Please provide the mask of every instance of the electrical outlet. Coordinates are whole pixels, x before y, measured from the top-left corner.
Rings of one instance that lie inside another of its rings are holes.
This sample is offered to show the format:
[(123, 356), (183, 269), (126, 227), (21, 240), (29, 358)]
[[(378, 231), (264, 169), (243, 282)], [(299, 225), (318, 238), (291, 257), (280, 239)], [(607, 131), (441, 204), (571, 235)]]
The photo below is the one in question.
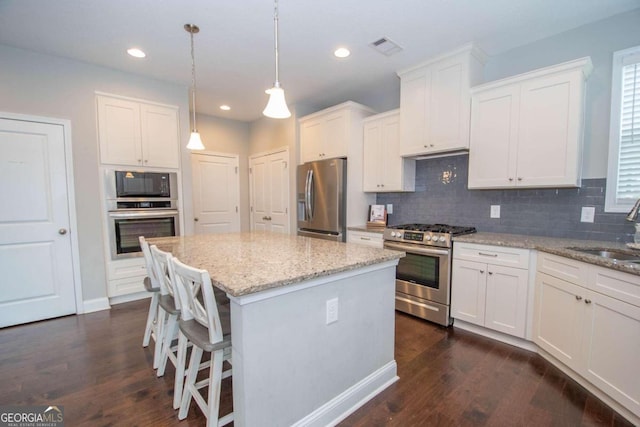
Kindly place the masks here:
[(393, 204), (387, 204), (386, 207), (387, 210), (387, 214), (393, 214)]
[(500, 205), (491, 205), (490, 210), (490, 218), (500, 218)]
[(327, 325), (338, 321), (338, 298), (334, 298), (326, 301), (326, 323)]
[(594, 222), (595, 212), (595, 207), (591, 207), (585, 206), (586, 207), (582, 207), (581, 214), (581, 222), (592, 223)]

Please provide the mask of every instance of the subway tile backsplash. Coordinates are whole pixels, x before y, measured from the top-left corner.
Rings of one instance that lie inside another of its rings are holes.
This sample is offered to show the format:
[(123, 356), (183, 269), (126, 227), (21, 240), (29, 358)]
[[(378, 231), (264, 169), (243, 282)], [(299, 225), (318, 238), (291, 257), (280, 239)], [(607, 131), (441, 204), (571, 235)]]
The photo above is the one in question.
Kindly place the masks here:
[[(393, 204), (393, 213), (388, 216), (389, 225), (408, 223), (440, 223), (475, 226), (480, 231), (621, 242), (633, 242), (634, 224), (625, 220), (625, 213), (604, 213), (606, 179), (583, 179), (581, 188), (485, 190), (467, 190), (468, 155), (459, 155), (419, 160), (416, 164), (416, 191), (412, 193), (377, 193), (377, 204)], [(582, 206), (595, 206), (595, 223), (582, 223), (580, 219)], [(490, 205), (500, 205), (500, 219), (490, 218)]]

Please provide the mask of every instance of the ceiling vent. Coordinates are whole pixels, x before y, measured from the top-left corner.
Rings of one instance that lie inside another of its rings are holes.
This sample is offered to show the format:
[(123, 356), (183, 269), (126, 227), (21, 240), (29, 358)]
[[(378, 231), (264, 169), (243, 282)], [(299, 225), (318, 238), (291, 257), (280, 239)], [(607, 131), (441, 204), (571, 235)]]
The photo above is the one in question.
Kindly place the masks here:
[(399, 52), (403, 50), (399, 45), (388, 38), (387, 37), (383, 37), (369, 44), (371, 47), (380, 53), (386, 56), (390, 56)]

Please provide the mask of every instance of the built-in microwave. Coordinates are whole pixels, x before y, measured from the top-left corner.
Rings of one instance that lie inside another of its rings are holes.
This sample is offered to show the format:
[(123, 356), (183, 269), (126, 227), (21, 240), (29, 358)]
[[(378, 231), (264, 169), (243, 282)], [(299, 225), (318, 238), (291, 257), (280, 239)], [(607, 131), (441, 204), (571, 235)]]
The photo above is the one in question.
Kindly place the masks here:
[(177, 174), (174, 172), (155, 172), (124, 170), (105, 169), (105, 187), (107, 200), (120, 200), (124, 201), (134, 199), (147, 199), (154, 200), (161, 199), (170, 200), (172, 199), (177, 200)]

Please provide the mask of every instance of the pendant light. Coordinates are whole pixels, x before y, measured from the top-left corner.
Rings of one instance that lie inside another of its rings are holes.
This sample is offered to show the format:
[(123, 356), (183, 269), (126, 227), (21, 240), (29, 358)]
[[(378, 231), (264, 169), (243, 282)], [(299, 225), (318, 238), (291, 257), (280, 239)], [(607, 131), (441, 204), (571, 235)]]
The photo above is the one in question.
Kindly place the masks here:
[(274, 17), (274, 22), (275, 58), (275, 81), (274, 86), (270, 89), (266, 90), (266, 92), (270, 97), (267, 105), (263, 111), (264, 116), (279, 119), (289, 118), (291, 115), (286, 103), (284, 92), (280, 85), (279, 78), (279, 63), (278, 40), (278, 0), (275, 0)]
[(191, 93), (192, 103), (193, 125), (191, 134), (186, 148), (193, 150), (204, 150), (205, 148), (202, 142), (200, 135), (197, 130), (196, 123), (196, 82), (195, 67), (194, 44), (194, 34), (199, 33), (199, 27), (193, 24), (185, 24), (184, 29), (190, 33), (191, 45), (192, 73), (192, 88)]

